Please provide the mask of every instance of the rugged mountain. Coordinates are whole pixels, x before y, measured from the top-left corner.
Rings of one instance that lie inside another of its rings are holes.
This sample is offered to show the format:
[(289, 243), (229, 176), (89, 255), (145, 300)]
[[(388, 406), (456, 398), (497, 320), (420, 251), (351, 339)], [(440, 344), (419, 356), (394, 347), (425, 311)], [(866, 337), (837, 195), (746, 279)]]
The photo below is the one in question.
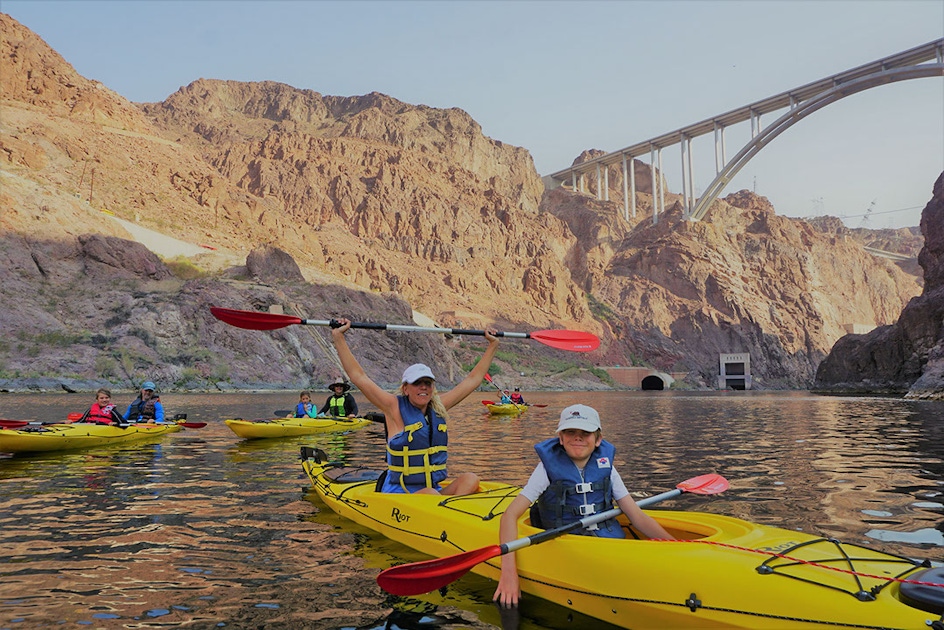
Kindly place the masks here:
[[(337, 371), (316, 331), (226, 332), (206, 315), (207, 306), (298, 309), (309, 317), (346, 316), (404, 323), (422, 315), (441, 325), (514, 329), (579, 328), (600, 334), (604, 344), (593, 355), (568, 355), (531, 344), (504, 344), (501, 366), (517, 373), (523, 387), (605, 387), (595, 366), (642, 364), (688, 374), (687, 386), (714, 386), (719, 352), (751, 352), (755, 380), (763, 387), (805, 387), (845, 325), (888, 324), (920, 289), (919, 281), (888, 261), (865, 254), (860, 240), (776, 215), (767, 200), (742, 191), (717, 202), (706, 222), (684, 223), (676, 206), (652, 225), (649, 166), (635, 161), (638, 216), (628, 221), (622, 217), (620, 172), (610, 170), (611, 201), (597, 201), (592, 180), (586, 193), (544, 188), (527, 151), (486, 137), (467, 113), (406, 104), (381, 94), (341, 98), (271, 82), (194, 81), (160, 103), (134, 105), (94, 81), (88, 81), (28, 29), (0, 13), (0, 266), (3, 270), (0, 316), (9, 340), (0, 344), (1, 380), (71, 377), (76, 383), (129, 382), (143, 374), (158, 373), (179, 387), (301, 386)], [(472, 358), (474, 343), (401, 339), (368, 346), (378, 374), (394, 379), (404, 360), (417, 354), (453, 374)], [(582, 375), (578, 384), (557, 380), (556, 374)], [(274, 246), (297, 262), (300, 278)], [(280, 273), (261, 273), (281, 257)], [(141, 243), (164, 255), (154, 258)]]
[(749, 352), (758, 387), (801, 387), (812, 379), (816, 367), (847, 325), (885, 323), (895, 320), (903, 304), (914, 294), (916, 282), (891, 262), (868, 255), (856, 240), (833, 237), (802, 221), (777, 216), (767, 200), (744, 190), (714, 204), (706, 220), (695, 223), (682, 221), (678, 202), (655, 226), (648, 218), (626, 231), (614, 208), (593, 199), (555, 190), (545, 198), (545, 209), (564, 219), (578, 238), (586, 274), (575, 274), (595, 307), (595, 312), (624, 352), (666, 371), (686, 371), (700, 365), (702, 381), (712, 387), (720, 353)]
[(909, 302), (896, 322), (863, 335), (849, 335), (840, 339), (817, 370), (814, 387), (825, 392), (854, 393), (882, 392), (916, 398), (944, 399), (944, 172), (934, 185), (932, 198), (923, 210), (920, 228), (924, 237), (924, 245), (918, 259), (924, 274), (924, 292)]

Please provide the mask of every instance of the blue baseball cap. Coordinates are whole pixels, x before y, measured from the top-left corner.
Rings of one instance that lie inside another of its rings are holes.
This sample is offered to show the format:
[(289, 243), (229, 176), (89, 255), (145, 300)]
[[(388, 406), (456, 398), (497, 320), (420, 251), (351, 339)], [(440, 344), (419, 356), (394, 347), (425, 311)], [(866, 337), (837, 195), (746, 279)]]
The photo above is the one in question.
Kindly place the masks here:
[(150, 381), (145, 381), (141, 386), (142, 391), (143, 390), (149, 390), (153, 391), (157, 388), (156, 387), (154, 383)]

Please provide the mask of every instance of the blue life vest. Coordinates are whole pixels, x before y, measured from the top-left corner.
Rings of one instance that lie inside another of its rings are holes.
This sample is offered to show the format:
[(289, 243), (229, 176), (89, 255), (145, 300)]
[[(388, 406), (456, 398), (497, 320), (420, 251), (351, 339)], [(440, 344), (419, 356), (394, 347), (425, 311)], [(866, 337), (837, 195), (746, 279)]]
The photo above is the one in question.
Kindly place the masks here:
[(438, 490), (442, 481), (447, 477), (446, 463), (447, 457), (447, 428), (445, 420), (436, 414), (432, 407), (428, 407), (429, 419), (417, 408), (412, 405), (406, 396), (398, 396), (399, 410), (404, 423), (403, 431), (389, 439), (387, 445), (387, 462), (388, 468), (385, 485), (399, 486), (404, 492), (411, 493), (423, 488), (434, 488)]
[[(552, 528), (578, 521), (584, 517), (611, 509), (614, 504), (610, 479), (616, 447), (605, 440), (593, 451), (582, 475), (556, 437), (537, 443), (535, 449), (544, 466), (551, 483), (535, 503), (543, 528)], [(615, 518), (570, 533), (612, 538), (624, 538), (625, 534)]]
[(295, 416), (296, 418), (309, 417), (313, 417), (317, 414), (314, 413), (315, 409), (312, 403), (307, 403), (299, 402), (296, 407)]

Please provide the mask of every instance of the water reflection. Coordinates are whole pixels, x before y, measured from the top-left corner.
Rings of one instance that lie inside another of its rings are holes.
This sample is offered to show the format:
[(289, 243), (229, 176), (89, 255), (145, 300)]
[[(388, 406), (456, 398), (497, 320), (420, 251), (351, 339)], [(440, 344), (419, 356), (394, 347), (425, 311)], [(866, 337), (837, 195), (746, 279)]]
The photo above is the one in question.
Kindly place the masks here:
[[(496, 626), (518, 624), (522, 629), (602, 627), (539, 600), (525, 598), (518, 620), (504, 619), (490, 600), (495, 584), (471, 573), (445, 591), (420, 598), (388, 598), (372, 581), (378, 569), (422, 557), (332, 514), (311, 493), (297, 460), (300, 445), (315, 445), (346, 464), (376, 466), (383, 458), (383, 430), (378, 424), (352, 433), (257, 441), (239, 440), (221, 421), (230, 417), (266, 417), (295, 403), (297, 392), (259, 394), (161, 395), (169, 413), (186, 412), (189, 420), (208, 422), (208, 427), (165, 436), (158, 441), (52, 454), (0, 457), (0, 525), (5, 535), (0, 554), (0, 628), (115, 623), (137, 627), (230, 626), (357, 628), (458, 626), (463, 616)], [(475, 395), (454, 410), (450, 428), (450, 470), (474, 470), (487, 478), (520, 485), (536, 463), (533, 443), (553, 434), (560, 408), (582, 401), (601, 410), (604, 435), (618, 447), (616, 462), (631, 491), (655, 494), (699, 473), (718, 472), (731, 480), (731, 491), (716, 497), (687, 496), (662, 505), (669, 508), (715, 512), (869, 545), (897, 554), (943, 560), (944, 404), (884, 399), (824, 398), (802, 393), (540, 393), (525, 394), (532, 402), (549, 404), (512, 417), (489, 417)], [(84, 396), (0, 395), (0, 417), (57, 420), (85, 405)], [(353, 557), (335, 551), (344, 541), (355, 544)]]

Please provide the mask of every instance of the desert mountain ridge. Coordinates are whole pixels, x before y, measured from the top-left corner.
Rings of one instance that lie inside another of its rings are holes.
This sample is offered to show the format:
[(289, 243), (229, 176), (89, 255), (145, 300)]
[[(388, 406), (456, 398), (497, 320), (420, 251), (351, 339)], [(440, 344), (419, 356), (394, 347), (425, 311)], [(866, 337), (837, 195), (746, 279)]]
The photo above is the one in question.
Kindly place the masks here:
[[(807, 388), (831, 346), (853, 326), (890, 325), (922, 287), (918, 269), (866, 253), (865, 244), (909, 253), (921, 248), (916, 231), (855, 232), (830, 219), (811, 222), (778, 216), (767, 199), (742, 190), (717, 201), (705, 221), (683, 222), (676, 194), (667, 195), (669, 212), (652, 225), (650, 190), (637, 190), (638, 217), (623, 219), (619, 170), (610, 171), (611, 201), (561, 188), (546, 191), (527, 150), (489, 138), (465, 111), (410, 105), (380, 93), (340, 98), (269, 81), (251, 83), (197, 79), (159, 103), (135, 104), (77, 72), (29, 29), (0, 13), (0, 244), (4, 306), (0, 319), (9, 340), (0, 345), (0, 386), (70, 379), (70, 387), (101, 382), (131, 384), (148, 375), (180, 388), (297, 387), (323, 383), (338, 371), (322, 331), (299, 328), (263, 333), (230, 329), (209, 316), (208, 305), (265, 309), (273, 305), (306, 316), (411, 323), (416, 311), (440, 326), (518, 330), (574, 328), (600, 335), (601, 349), (585, 356), (507, 341), (498, 364), (523, 389), (614, 387), (601, 367), (639, 365), (679, 375), (679, 387), (714, 387), (721, 352), (749, 352), (756, 387)], [(405, 364), (424, 359), (454, 377), (475, 357), (475, 341), (380, 334), (356, 340), (381, 379), (393, 383)], [(650, 182), (649, 165), (636, 161), (637, 182)]]

